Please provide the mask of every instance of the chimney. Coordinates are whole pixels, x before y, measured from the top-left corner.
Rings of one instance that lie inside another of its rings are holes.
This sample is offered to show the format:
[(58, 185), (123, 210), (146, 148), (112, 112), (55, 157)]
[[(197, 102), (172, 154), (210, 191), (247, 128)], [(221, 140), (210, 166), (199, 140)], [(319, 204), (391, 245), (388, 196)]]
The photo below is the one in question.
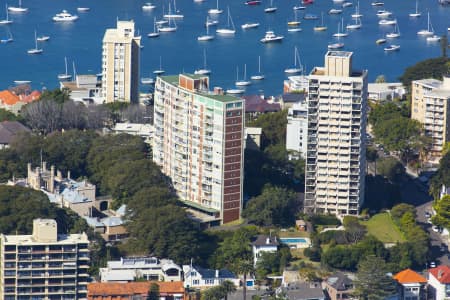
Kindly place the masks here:
[(70, 177), (71, 173), (70, 175), (70, 169), (67, 173), (67, 179), (71, 180), (69, 179), (72, 179)]
[(217, 268), (215, 271), (215, 277), (218, 278), (219, 278), (219, 271)]
[(46, 163), (44, 160), (42, 163), (42, 171), (45, 172), (46, 170)]

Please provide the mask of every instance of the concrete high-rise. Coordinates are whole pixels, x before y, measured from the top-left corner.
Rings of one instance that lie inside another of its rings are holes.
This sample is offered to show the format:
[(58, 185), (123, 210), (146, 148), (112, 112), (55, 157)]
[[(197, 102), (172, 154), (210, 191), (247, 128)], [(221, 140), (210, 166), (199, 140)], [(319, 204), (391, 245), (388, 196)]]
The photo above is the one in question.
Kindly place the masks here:
[(35, 299), (61, 300), (66, 299), (87, 299), (87, 285), (89, 277), (87, 272), (89, 267), (89, 242), (86, 234), (57, 235), (57, 221), (50, 219), (34, 219), (32, 235), (0, 235), (0, 300)]
[(245, 107), (243, 99), (209, 91), (209, 76), (181, 74), (174, 76), (166, 76), (158, 77), (155, 84), (154, 105), (154, 118), (153, 161), (161, 167), (163, 173), (170, 177), (180, 199), (188, 205), (215, 217), (223, 223), (227, 223), (239, 219), (242, 206), (243, 172), (244, 119)]
[(367, 85), (367, 71), (353, 70), (352, 65), (353, 52), (337, 51), (328, 51), (325, 56), (325, 67), (314, 67), (309, 76), (308, 99), (308, 134), (306, 164), (304, 212), (329, 213), (340, 216), (347, 215), (357, 215), (364, 200), (366, 151), (365, 139), (366, 127)]
[(134, 21), (121, 21), (117, 20), (117, 28), (111, 29), (107, 29), (103, 38), (102, 57), (102, 90), (101, 95), (104, 104), (119, 101), (124, 102), (139, 102), (139, 72), (140, 48), (141, 36), (135, 36)]

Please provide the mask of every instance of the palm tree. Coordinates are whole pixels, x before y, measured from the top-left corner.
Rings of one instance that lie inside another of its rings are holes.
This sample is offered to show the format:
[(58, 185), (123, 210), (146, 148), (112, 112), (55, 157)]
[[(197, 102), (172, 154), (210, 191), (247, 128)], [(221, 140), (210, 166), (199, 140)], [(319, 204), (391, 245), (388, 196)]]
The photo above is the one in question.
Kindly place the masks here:
[(223, 290), (224, 299), (227, 300), (227, 298), (230, 293), (234, 293), (236, 291), (236, 287), (233, 282), (229, 281), (230, 280), (226, 280), (221, 284), (222, 292)]
[(243, 286), (243, 300), (246, 300), (246, 294), (247, 288), (246, 290), (247, 282), (246, 284), (247, 275), (248, 275), (254, 272), (254, 266), (252, 261), (250, 260), (238, 260), (236, 263), (236, 269), (238, 273), (238, 274), (242, 274), (244, 279)]

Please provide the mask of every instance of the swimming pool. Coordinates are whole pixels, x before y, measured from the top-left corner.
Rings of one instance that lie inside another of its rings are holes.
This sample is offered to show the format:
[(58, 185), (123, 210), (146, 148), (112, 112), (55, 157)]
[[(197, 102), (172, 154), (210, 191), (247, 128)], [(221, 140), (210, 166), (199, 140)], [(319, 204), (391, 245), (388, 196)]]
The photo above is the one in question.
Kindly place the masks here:
[(281, 243), (290, 244), (307, 243), (309, 242), (304, 238), (279, 238), (279, 239)]

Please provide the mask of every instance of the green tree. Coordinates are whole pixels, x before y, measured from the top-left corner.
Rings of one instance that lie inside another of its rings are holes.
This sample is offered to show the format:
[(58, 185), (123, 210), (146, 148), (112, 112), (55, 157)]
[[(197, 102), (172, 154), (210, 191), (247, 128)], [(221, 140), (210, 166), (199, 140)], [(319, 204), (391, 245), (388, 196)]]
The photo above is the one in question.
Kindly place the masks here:
[(395, 223), (399, 226), (400, 222), (400, 220), (404, 214), (408, 213), (413, 214), (413, 215), (415, 219), (415, 207), (412, 205), (404, 203), (399, 203), (401, 204), (396, 205), (390, 210), (390, 214)]
[(444, 227), (445, 228), (450, 228), (450, 195), (446, 195), (439, 199), (434, 203), (433, 207), (436, 212), (436, 213), (432, 218), (432, 220), (433, 224)]
[(430, 194), (435, 198), (433, 199), (438, 199), (440, 194), (440, 191), (443, 185), (450, 187), (450, 152), (447, 152), (440, 160), (438, 169), (431, 179), (430, 184)]
[(384, 299), (388, 296), (396, 292), (396, 282), (391, 277), (387, 275), (387, 270), (385, 262), (383, 259), (375, 256), (368, 256), (358, 264), (358, 270), (356, 274), (356, 280), (354, 280), (355, 288), (355, 294), (359, 299), (368, 300), (372, 300)]
[(254, 271), (254, 267), (253, 263), (251, 259), (240, 259), (240, 260), (236, 262), (236, 265), (237, 273), (243, 275), (243, 300), (246, 300), (247, 296), (247, 276), (253, 273)]
[[(366, 149), (366, 156), (367, 162), (375, 163), (374, 164), (374, 172), (376, 176), (377, 174), (377, 161), (379, 157), (378, 152), (378, 150), (372, 146), (368, 146)], [(368, 163), (367, 166), (368, 168)]]
[(147, 299), (150, 300), (159, 300), (160, 298), (160, 292), (159, 285), (156, 283), (151, 283), (148, 293), (148, 295)]
[(228, 280), (224, 280), (226, 281), (222, 282), (220, 286), (224, 294), (224, 299), (226, 300), (228, 299), (228, 295), (232, 293), (236, 292), (236, 287), (233, 282), (232, 282)]
[(440, 41), (441, 53), (441, 54), (443, 58), (447, 58), (447, 49), (449, 44), (448, 43), (448, 38), (446, 34), (443, 34), (441, 37)]
[(378, 75), (376, 78), (375, 83), (385, 83), (386, 81), (386, 79), (384, 75)]
[(378, 168), (379, 174), (385, 177), (391, 182), (395, 183), (399, 181), (405, 173), (405, 168), (396, 158), (392, 157), (385, 157), (378, 160)]
[(262, 114), (255, 120), (248, 123), (248, 127), (261, 127), (264, 135), (262, 146), (263, 149), (270, 145), (274, 145), (279, 144), (285, 145), (286, 134), (287, 116), (287, 110), (283, 110), (278, 112)]
[(0, 108), (0, 122), (7, 121), (17, 121), (21, 119), (13, 113), (9, 111), (2, 108)]
[(55, 102), (61, 104), (69, 100), (70, 99), (69, 92), (67, 89), (61, 89), (57, 88), (53, 90), (44, 90), (41, 95), (39, 99), (40, 100), (50, 100)]
[(441, 56), (441, 57), (428, 59), (419, 62), (412, 66), (408, 67), (400, 78), (403, 85), (409, 89), (413, 80), (417, 80), (425, 78), (431, 78), (442, 79), (442, 76), (448, 72), (446, 65), (447, 62), (449, 62), (449, 58)]

